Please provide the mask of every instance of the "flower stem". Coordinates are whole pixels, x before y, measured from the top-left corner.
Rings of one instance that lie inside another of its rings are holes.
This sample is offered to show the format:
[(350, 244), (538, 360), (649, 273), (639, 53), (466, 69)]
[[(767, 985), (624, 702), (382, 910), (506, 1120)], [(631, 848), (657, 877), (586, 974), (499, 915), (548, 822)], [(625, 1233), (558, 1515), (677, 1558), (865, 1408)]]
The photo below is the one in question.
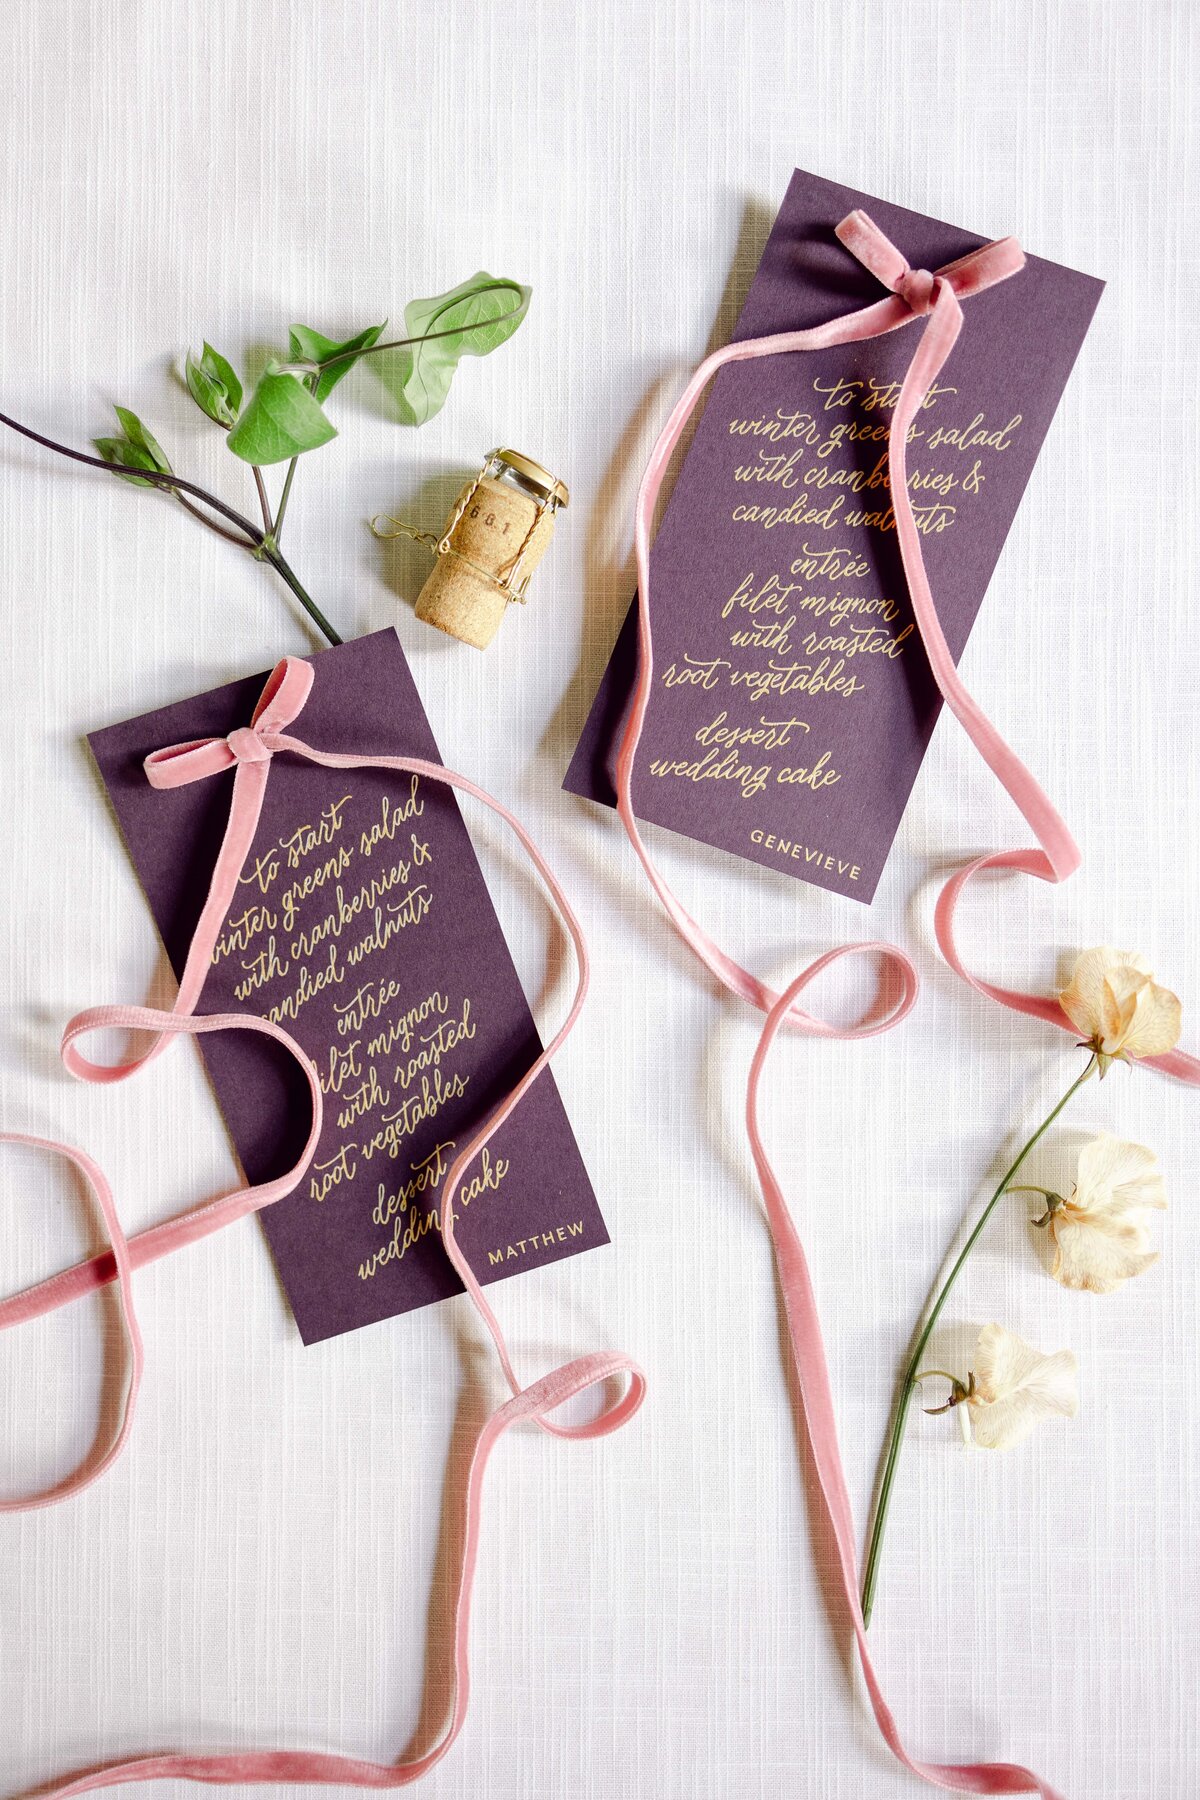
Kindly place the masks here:
[(1001, 1198), (1005, 1195), (1028, 1155), (1098, 1065), (1094, 1055), (1041, 1124), (1027, 1140), (988, 1201), (926, 1315), (903, 1376), (884, 1465), (863, 1574), (862, 1605), (864, 1625), (870, 1622), (876, 1593), (882, 1544), (891, 1504), (895, 1477), (911, 1404), (919, 1384), (921, 1359), (950, 1293), (967, 1260)]

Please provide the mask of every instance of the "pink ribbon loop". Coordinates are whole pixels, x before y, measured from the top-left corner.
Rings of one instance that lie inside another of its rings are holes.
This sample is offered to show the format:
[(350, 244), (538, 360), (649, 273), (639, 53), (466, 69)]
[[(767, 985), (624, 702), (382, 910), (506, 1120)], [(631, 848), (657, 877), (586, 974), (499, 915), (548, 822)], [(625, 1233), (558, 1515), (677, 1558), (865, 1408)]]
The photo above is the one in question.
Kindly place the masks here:
[(144, 767), (150, 785), (158, 790), (171, 790), (211, 774), (221, 773), (232, 767), (237, 759), (227, 739), (196, 740), (155, 752), (146, 759)]
[[(132, 1287), (132, 1259), (108, 1180), (95, 1162), (82, 1151), (51, 1140), (20, 1133), (0, 1132), (0, 1143), (14, 1144), (66, 1158), (80, 1173), (99, 1209), (109, 1238), (113, 1277), (117, 1281), (121, 1316), (128, 1348), (128, 1377), (117, 1429), (101, 1457), (86, 1456), (75, 1471), (38, 1494), (25, 1497), (0, 1499), (0, 1513), (36, 1510), (64, 1500), (88, 1487), (110, 1468), (126, 1445), (131, 1430), (144, 1368), (144, 1346), (135, 1311)], [(0, 1316), (0, 1328), (9, 1321)]]
[[(280, 1044), (300, 1066), (307, 1082), (312, 1109), (310, 1131), (297, 1163), (280, 1177), (257, 1185), (246, 1185), (120, 1241), (125, 1250), (118, 1250), (119, 1223), (114, 1209), (101, 1201), (112, 1247), (0, 1302), (0, 1330), (16, 1326), (93, 1292), (120, 1277), (122, 1253), (132, 1271), (193, 1243), (289, 1194), (306, 1171), (319, 1141), (323, 1114), (322, 1096), (314, 1065), (287, 1031), (270, 1021), (248, 1013), (187, 1016), (139, 1006), (115, 1005), (87, 1009), (69, 1022), (60, 1047), (64, 1064), (81, 1080), (104, 1080), (110, 1077), (106, 1066), (88, 1064), (76, 1047), (78, 1040), (100, 1030), (154, 1032), (164, 1042), (178, 1034), (195, 1036), (233, 1030), (255, 1033)], [(48, 1142), (45, 1146), (76, 1159), (82, 1154)], [(85, 1073), (94, 1066), (100, 1069), (99, 1077)]]

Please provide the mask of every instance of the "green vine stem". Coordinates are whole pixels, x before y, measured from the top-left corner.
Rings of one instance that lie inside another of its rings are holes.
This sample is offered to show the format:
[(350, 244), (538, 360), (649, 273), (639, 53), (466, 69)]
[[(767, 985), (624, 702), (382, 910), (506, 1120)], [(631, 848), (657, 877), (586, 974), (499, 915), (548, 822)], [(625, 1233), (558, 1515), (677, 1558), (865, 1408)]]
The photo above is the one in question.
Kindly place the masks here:
[[(192, 516), (223, 539), (247, 550), (273, 568), (330, 644), (336, 646), (343, 641), (309, 595), (280, 550), (279, 539), (299, 458), (293, 456), (288, 465), (277, 511), (273, 519), (261, 468), (251, 465), (263, 521), (261, 528), (211, 493), (180, 476), (111, 462), (61, 444), (0, 412), (0, 423), (52, 452), (117, 476), (130, 476), (172, 494)], [(490, 319), (338, 353), (320, 362), (286, 365), (286, 371), (314, 378), (326, 369), (373, 354), (417, 345), (499, 325), (523, 311), (523, 303)], [(494, 291), (517, 292), (516, 284), (501, 279), (476, 289), (476, 294)]]
[(275, 523), (272, 519), (268, 497), (260, 466), (252, 465), (252, 471), (260, 504), (260, 508), (263, 520), (264, 531), (269, 538), (275, 533)]
[[(1, 412), (0, 423), (52, 452), (116, 476), (130, 476), (171, 493), (184, 504), (190, 513), (223, 538), (249, 550), (252, 554), (271, 565), (332, 647), (343, 641), (298, 580), (297, 576), (280, 552), (272, 530), (261, 528), (216, 496), (183, 477), (111, 462), (59, 443)], [(204, 515), (193, 502), (198, 502), (234, 527), (233, 531)]]
[[(127, 476), (170, 493), (190, 514), (224, 540), (249, 550), (255, 557), (270, 564), (330, 644), (336, 646), (343, 641), (304, 588), (278, 546), (299, 457), (292, 457), (287, 468), (277, 510), (273, 517), (260, 466), (251, 465), (263, 522), (261, 528), (211, 493), (181, 476), (109, 461), (61, 444), (0, 412), (0, 423), (52, 452), (117, 476)], [(524, 299), (517, 306), (493, 318), (337, 353), (319, 362), (288, 365), (281, 372), (296, 373), (311, 386), (325, 369), (356, 361), (366, 355), (415, 346), (440, 339), (463, 336), (477, 329), (495, 327), (523, 312)], [(515, 283), (499, 279), (478, 288), (475, 292), (520, 292)]]
[(274, 521), (274, 537), (277, 546), (279, 539), (299, 458), (293, 456), (288, 464)]
[(910, 1409), (922, 1375), (921, 1362), (931, 1336), (954, 1285), (1001, 1198), (1008, 1192), (1025, 1159), (1097, 1067), (1095, 1054), (1019, 1152), (989, 1200), (928, 1311), (905, 1370), (895, 1410), (864, 1567), (862, 1591), (862, 1609), (864, 1624), (870, 1623), (877, 1589), (881, 1550), (891, 1504), (896, 1473)]

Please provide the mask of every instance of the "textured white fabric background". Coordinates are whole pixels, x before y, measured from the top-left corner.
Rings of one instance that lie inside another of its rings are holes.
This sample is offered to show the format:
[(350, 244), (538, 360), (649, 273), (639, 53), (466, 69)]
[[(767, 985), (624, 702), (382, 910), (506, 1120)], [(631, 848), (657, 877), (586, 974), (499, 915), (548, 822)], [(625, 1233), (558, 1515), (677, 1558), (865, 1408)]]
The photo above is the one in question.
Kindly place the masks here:
[[(380, 419), (365, 375), (341, 391), (341, 439), (302, 467), (287, 533), (296, 567), (347, 635), (396, 623), (447, 760), (481, 779), (527, 818), (576, 895), (596, 956), (594, 999), (558, 1070), (615, 1246), (495, 1291), (524, 1370), (598, 1343), (625, 1347), (648, 1367), (653, 1396), (635, 1426), (594, 1447), (509, 1439), (492, 1478), (474, 1632), (476, 1691), (466, 1733), (427, 1791), (500, 1800), (859, 1800), (918, 1792), (885, 1753), (826, 1617), (780, 1356), (773, 1279), (739, 1121), (754, 1019), (714, 997), (655, 912), (615, 821), (559, 794), (559, 779), (628, 597), (631, 483), (682, 373), (730, 324), (775, 207), (797, 163), (1104, 276), (1111, 282), (965, 657), (965, 675), (1053, 791), (1085, 850), (1084, 872), (1061, 894), (1017, 883), (975, 905), (968, 937), (993, 972), (1048, 985), (1074, 947), (1111, 938), (1148, 952), (1200, 1024), (1196, 721), (1196, 7), (1187, 0), (1110, 4), (978, 1), (443, 5), (34, 0), (9, 14), (0, 84), (0, 405), (77, 444), (103, 428), (111, 398), (139, 407), (184, 467), (249, 506), (241, 474), (169, 379), (169, 361), (206, 334), (234, 357), (296, 319), (352, 330), (483, 266), (533, 282), (532, 319), (505, 351), (463, 368), (444, 414), (417, 436)], [(0, 1794), (144, 1747), (303, 1745), (395, 1757), (417, 1727), (447, 1446), (497, 1385), (469, 1314), (458, 1303), (303, 1351), (254, 1224), (243, 1224), (138, 1279), (150, 1366), (132, 1451), (95, 1492), (56, 1511), (0, 1521)], [(1016, 1206), (992, 1233), (950, 1312), (960, 1327), (995, 1317), (1082, 1360), (1083, 1411), (1006, 1458), (964, 1454), (951, 1421), (921, 1422), (903, 1468), (873, 1643), (899, 1720), (921, 1754), (1020, 1757), (1077, 1800), (1200, 1792), (1194, 1690), (1198, 1473), (1196, 1099), (1154, 1077), (1117, 1075), (1077, 1113), (1156, 1146), (1173, 1192), (1160, 1266), (1112, 1299), (1064, 1294), (1045, 1277)], [(80, 743), (83, 731), (314, 647), (269, 574), (152, 496), (66, 466), (7, 435), (0, 444), (3, 802), (0, 1114), (89, 1147), (109, 1172), (131, 1229), (192, 1203), (233, 1178), (231, 1152), (193, 1053), (181, 1047), (128, 1089), (82, 1090), (58, 1069), (58, 1030), (80, 1004), (165, 991), (151, 923)], [(903, 1031), (862, 1046), (780, 1045), (771, 1078), (770, 1137), (814, 1262), (855, 1505), (864, 1518), (898, 1357), (955, 1224), (1074, 1068), (1068, 1041), (974, 1000), (930, 950), (935, 877), (977, 848), (1025, 841), (1018, 821), (948, 719), (942, 722), (873, 910), (660, 838), (683, 893), (719, 939), (780, 977), (834, 939), (894, 936), (920, 957), (925, 998)], [(531, 603), (482, 658), (439, 639), (411, 617), (425, 553), (376, 546), (362, 521), (383, 507), (436, 523), (461, 473), (498, 439), (529, 449), (569, 479), (574, 497)], [(109, 1309), (93, 1304), (0, 1340), (0, 1482), (8, 1493), (52, 1478), (90, 1441)], [(62, 1264), (91, 1240), (64, 1174), (6, 1151), (0, 1284), (6, 1291)], [(477, 834), (521, 968), (542, 989), (550, 937), (541, 903), (484, 826)], [(560, 969), (541, 1016), (566, 1000)]]

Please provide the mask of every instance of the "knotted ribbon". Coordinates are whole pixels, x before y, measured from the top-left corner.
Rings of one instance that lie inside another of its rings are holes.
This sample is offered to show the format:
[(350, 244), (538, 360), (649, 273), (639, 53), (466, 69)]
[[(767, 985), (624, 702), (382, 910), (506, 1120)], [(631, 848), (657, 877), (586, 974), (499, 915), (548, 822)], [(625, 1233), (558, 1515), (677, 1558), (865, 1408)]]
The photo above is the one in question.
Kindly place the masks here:
[[(303, 1152), (292, 1170), (270, 1182), (241, 1188), (127, 1239), (107, 1181), (89, 1157), (64, 1145), (19, 1134), (0, 1134), (0, 1140), (65, 1155), (91, 1186), (107, 1231), (110, 1249), (0, 1303), (0, 1330), (38, 1316), (116, 1280), (129, 1349), (128, 1385), (118, 1429), (106, 1452), (39, 1495), (0, 1502), (0, 1511), (42, 1507), (83, 1489), (109, 1468), (129, 1438), (144, 1361), (132, 1290), (132, 1271), (286, 1195), (303, 1178), (315, 1151), (322, 1124), (322, 1095), (315, 1067), (291, 1036), (270, 1021), (248, 1014), (194, 1015), (217, 940), (256, 832), (273, 757), (285, 753), (328, 768), (385, 770), (447, 785), (482, 801), (512, 829), (546, 886), (577, 955), (577, 984), (568, 1014), (551, 1040), (454, 1160), (445, 1178), (439, 1214), (444, 1247), (493, 1343), (511, 1395), (484, 1423), (475, 1442), (461, 1504), (453, 1641), (454, 1685), (451, 1713), (443, 1734), (429, 1751), (401, 1762), (383, 1765), (340, 1754), (269, 1750), (222, 1754), (163, 1753), (97, 1767), (42, 1793), (53, 1800), (136, 1781), (171, 1777), (211, 1783), (290, 1782), (392, 1788), (414, 1783), (446, 1755), (465, 1722), (469, 1693), (469, 1616), (479, 1540), (484, 1476), (492, 1450), (503, 1434), (522, 1419), (557, 1437), (588, 1440), (612, 1433), (631, 1418), (644, 1400), (646, 1378), (636, 1364), (621, 1352), (600, 1351), (577, 1357), (524, 1386), (517, 1375), (499, 1323), (455, 1237), (454, 1203), (466, 1170), (515, 1109), (570, 1034), (582, 1009), (588, 986), (588, 955), (581, 927), (548, 863), (517, 818), (480, 786), (441, 765), (416, 757), (344, 755), (320, 750), (286, 732), (304, 707), (314, 678), (310, 664), (290, 656), (275, 667), (247, 728), (154, 752), (145, 763), (150, 784), (164, 790), (234, 771), (229, 819), (172, 1009), (106, 1005), (80, 1013), (66, 1026), (62, 1058), (75, 1077), (88, 1082), (120, 1082), (147, 1065), (174, 1035), (238, 1029), (261, 1033), (281, 1044), (302, 1066), (312, 1099), (312, 1124)], [(79, 1038), (109, 1027), (152, 1034), (148, 1049), (117, 1064), (93, 1063), (78, 1048)], [(597, 1387), (603, 1392), (601, 1410), (583, 1423), (561, 1424), (550, 1416), (568, 1400)], [(616, 1380), (623, 1386), (615, 1398), (607, 1391)]]
[[(960, 957), (954, 937), (955, 908), (968, 881), (985, 869), (1013, 869), (1057, 884), (1076, 870), (1081, 858), (1067, 826), (1044, 792), (963, 686), (946, 642), (928, 581), (906, 478), (907, 435), (958, 337), (964, 319), (960, 302), (1020, 273), (1024, 255), (1012, 237), (983, 245), (933, 273), (912, 267), (863, 210), (855, 210), (836, 229), (837, 238), (890, 292), (887, 298), (820, 326), (730, 344), (709, 356), (694, 372), (658, 437), (639, 487), (634, 520), (638, 583), (638, 671), (614, 769), (619, 815), (651, 884), (678, 934), (722, 985), (767, 1014), (749, 1076), (745, 1119), (776, 1261), (790, 1348), (824, 1511), (837, 1546), (841, 1589), (875, 1717), (888, 1745), (902, 1764), (935, 1786), (968, 1793), (998, 1794), (1032, 1792), (1058, 1800), (1051, 1786), (1027, 1768), (1007, 1763), (935, 1764), (914, 1760), (901, 1739), (871, 1661), (860, 1604), (855, 1525), (839, 1452), (836, 1420), (815, 1299), (803, 1247), (762, 1141), (758, 1119), (758, 1093), (769, 1050), (782, 1027), (825, 1038), (862, 1038), (891, 1029), (910, 1012), (918, 993), (917, 971), (905, 951), (884, 942), (846, 943), (821, 955), (780, 993), (728, 955), (686, 910), (652, 860), (632, 808), (634, 765), (653, 686), (653, 613), (650, 549), (654, 510), (669, 462), (700, 397), (717, 372), (730, 363), (856, 343), (925, 321), (898, 396), (888, 439), (888, 474), (900, 553), (917, 628), (940, 693), (1031, 828), (1038, 847), (981, 855), (954, 876), (941, 893), (934, 918), (938, 942), (950, 966), (977, 991), (996, 1002), (1075, 1032), (1057, 1000), (1004, 988), (971, 974)], [(874, 955), (893, 979), (896, 996), (889, 1011), (846, 1027), (831, 1025), (796, 1004), (807, 985), (842, 956)], [(1179, 1051), (1147, 1060), (1169, 1075), (1200, 1086), (1200, 1060)]]

